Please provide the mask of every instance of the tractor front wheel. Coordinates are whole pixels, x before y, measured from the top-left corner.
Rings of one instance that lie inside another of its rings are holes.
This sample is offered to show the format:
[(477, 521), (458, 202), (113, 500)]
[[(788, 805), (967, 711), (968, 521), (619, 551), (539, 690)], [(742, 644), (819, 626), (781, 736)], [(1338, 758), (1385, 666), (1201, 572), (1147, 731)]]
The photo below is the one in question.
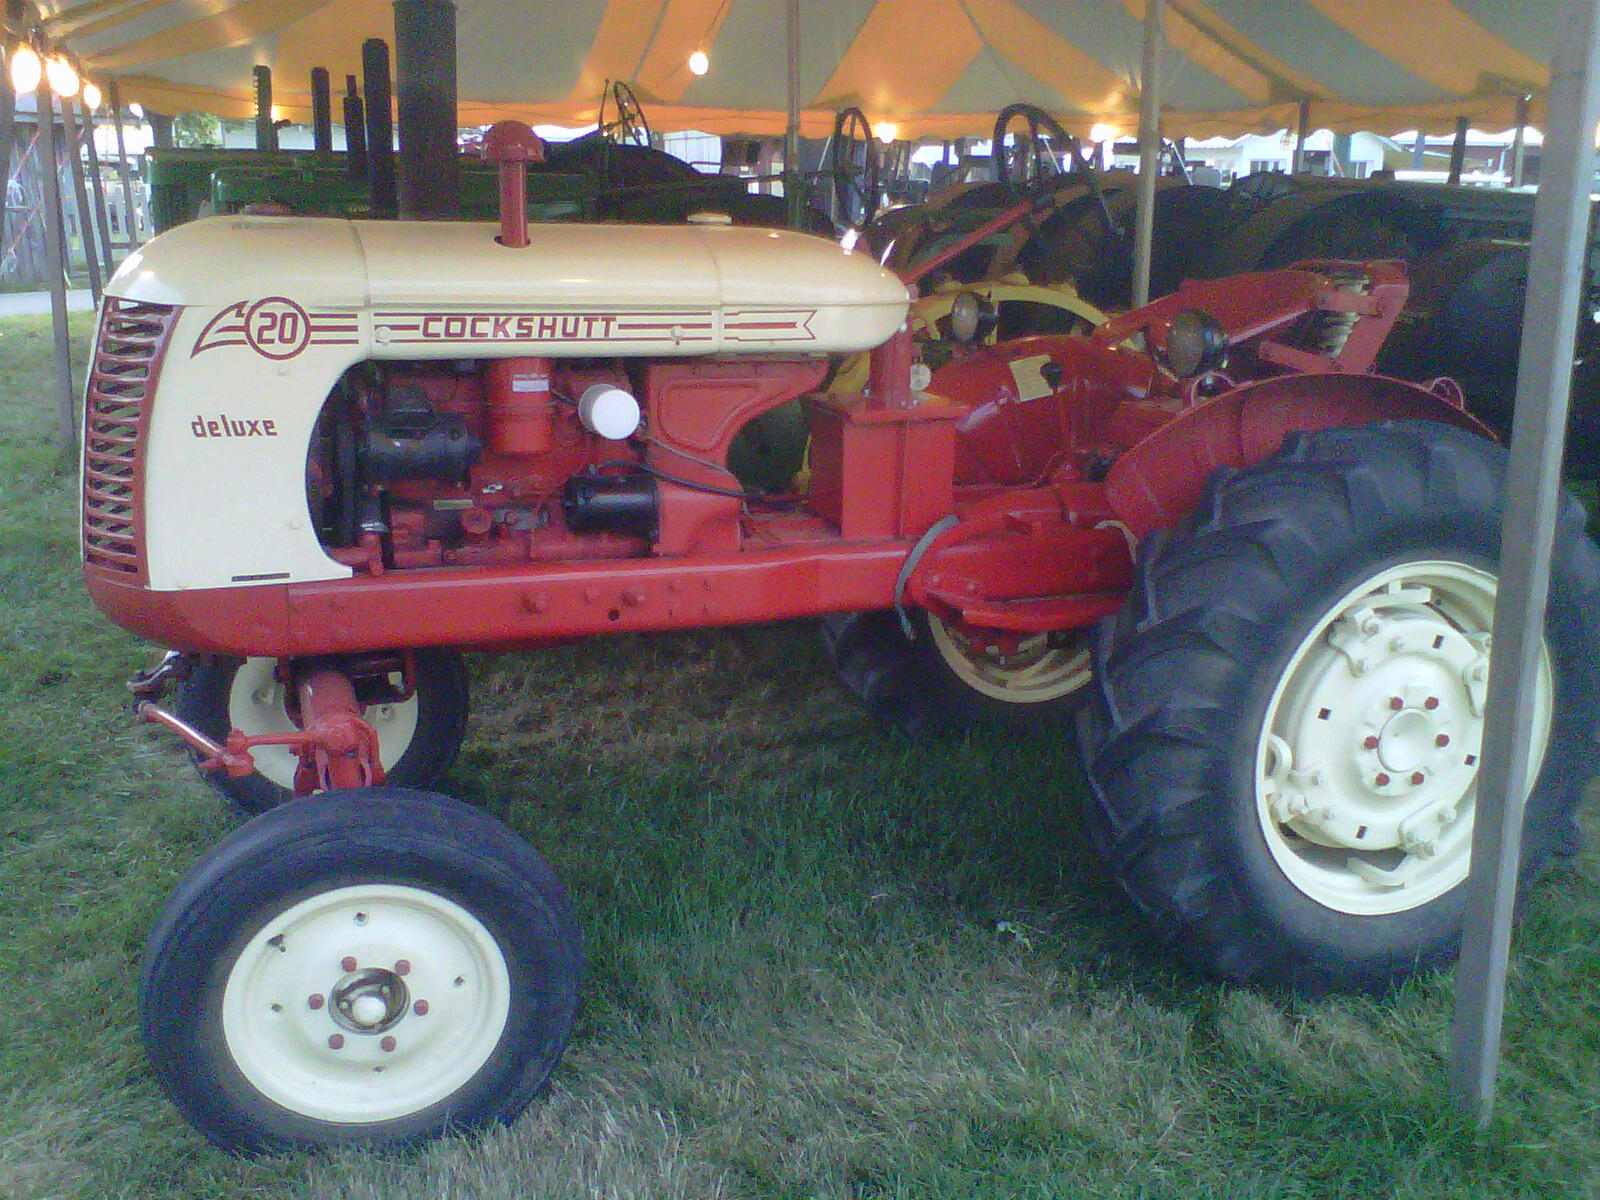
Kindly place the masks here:
[[(1188, 527), (1146, 540), (1128, 603), (1096, 638), (1094, 684), (1079, 730), (1091, 791), (1089, 826), (1112, 871), (1146, 916), (1198, 967), (1233, 980), (1287, 985), (1308, 992), (1382, 989), (1418, 967), (1446, 961), (1458, 947), (1472, 837), (1499, 551), (1504, 452), (1487, 441), (1431, 424), (1400, 423), (1295, 435), (1278, 456), (1245, 470), (1218, 472)], [(1600, 554), (1584, 536), (1582, 511), (1570, 501), (1561, 513), (1535, 704), (1535, 782), (1527, 804), (1523, 846), (1524, 880), (1554, 855), (1577, 848), (1573, 810), (1596, 765), (1593, 713), (1600, 700)]]
[[(401, 673), (356, 680), (358, 698), (363, 700), (362, 716), (378, 735), (379, 756), (390, 784), (425, 788), (436, 785), (454, 761), (464, 736), (468, 710), (468, 677), (461, 654), (445, 648), (414, 651), (414, 689), (406, 699), (388, 699), (371, 689), (392, 690), (401, 682)], [(247, 734), (285, 733), (298, 727), (290, 711), (290, 689), (273, 658), (255, 657), (244, 659), (218, 657), (197, 661), (177, 688), (175, 714), (219, 743), (235, 728)], [(207, 773), (207, 780), (244, 814), (257, 815), (292, 797), (297, 757), (288, 747), (265, 746), (252, 751), (258, 769), (251, 775), (236, 779), (220, 772)]]
[(140, 997), (142, 1031), (156, 1076), (174, 1103), (205, 1136), (225, 1149), (246, 1152), (353, 1142), (399, 1143), (511, 1118), (524, 1107), (552, 1071), (573, 1027), (581, 956), (579, 935), (565, 890), (546, 864), (514, 833), (485, 814), (439, 795), (373, 787), (282, 805), (237, 830), (198, 862), (169, 900), (147, 944)]

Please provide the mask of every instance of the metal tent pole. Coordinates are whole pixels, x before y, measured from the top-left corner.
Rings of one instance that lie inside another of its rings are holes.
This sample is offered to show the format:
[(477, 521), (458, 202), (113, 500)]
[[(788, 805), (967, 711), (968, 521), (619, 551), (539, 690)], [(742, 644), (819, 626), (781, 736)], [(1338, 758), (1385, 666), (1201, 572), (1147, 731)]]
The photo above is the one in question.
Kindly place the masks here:
[(79, 141), (75, 103), (64, 96), (61, 100), (61, 111), (65, 140), (65, 148), (71, 175), (76, 209), (78, 214), (80, 238), (82, 242), (93, 299), (98, 306), (103, 290), (103, 282), (93, 226), (93, 215), (89, 202)]
[(40, 136), (41, 174), (43, 180), (46, 235), (46, 253), (51, 275), (50, 290), (57, 391), (56, 401), (58, 440), (64, 452), (70, 450), (76, 439), (66, 292), (66, 265), (64, 259), (64, 222), (55, 126), (54, 95), (42, 84), (36, 93)]
[(117, 144), (119, 177), (123, 190), (125, 222), (125, 236), (129, 254), (140, 244), (137, 217), (137, 207), (131, 175), (128, 165), (119, 84), (113, 78), (109, 82), (108, 95), (112, 111)]
[(1524, 93), (1518, 97), (1516, 116), (1516, 128), (1511, 153), (1511, 187), (1518, 188), (1523, 187), (1525, 168), (1526, 146), (1526, 130), (1529, 120), (1530, 95)]
[(273, 103), (272, 76), (270, 66), (258, 65), (253, 68), (255, 107), (254, 121), (256, 150), (272, 151), (277, 149), (277, 133), (272, 114)]
[(1600, 120), (1600, 0), (1563, 0), (1562, 30), (1552, 68), (1541, 182), (1536, 202), (1502, 532), (1502, 556), (1494, 626), (1461, 959), (1456, 972), (1456, 1006), (1452, 1034), (1451, 1083), (1458, 1100), (1484, 1124), (1492, 1111), (1504, 1010), (1506, 971), (1518, 877), (1524, 802), (1531, 778), (1535, 683), (1542, 654), (1543, 630), (1570, 388), (1573, 343), (1580, 303), (1594, 152), (1593, 131)]
[(1455, 135), (1452, 145), (1447, 182), (1451, 184), (1460, 184), (1464, 168), (1469, 124), (1469, 119), (1465, 115), (1457, 117)]
[(786, 0), (787, 119), (785, 141), (783, 175), (787, 222), (791, 228), (799, 228), (801, 207), (799, 164), (799, 121), (800, 7), (799, 0)]
[(8, 193), (15, 126), (15, 94), (9, 78), (9, 61), (0, 66), (0, 247), (4, 247), (7, 206), (5, 200)]
[(88, 175), (101, 256), (107, 280), (113, 272), (113, 254), (110, 234), (109, 215), (101, 172), (100, 161), (95, 141), (94, 112), (85, 102), (81, 108), (83, 118), (84, 146), (87, 157)]
[(1160, 131), (1160, 55), (1164, 38), (1164, 16), (1165, 0), (1148, 0), (1145, 17), (1142, 68), (1139, 142), (1140, 158), (1137, 199), (1132, 290), (1133, 305), (1138, 308), (1148, 302), (1153, 238), (1153, 214), (1161, 142)]
[(1304, 171), (1306, 146), (1310, 130), (1311, 101), (1308, 97), (1298, 101), (1297, 136), (1291, 166), (1291, 175), (1299, 175)]

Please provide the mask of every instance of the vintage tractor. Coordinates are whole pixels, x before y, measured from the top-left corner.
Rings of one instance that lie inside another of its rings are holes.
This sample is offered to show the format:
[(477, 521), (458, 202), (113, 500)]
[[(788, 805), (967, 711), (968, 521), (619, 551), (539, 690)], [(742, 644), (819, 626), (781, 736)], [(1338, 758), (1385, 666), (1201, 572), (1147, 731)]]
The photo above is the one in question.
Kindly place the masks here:
[[(1444, 382), (1417, 387), (1369, 373), (1408, 287), (1395, 263), (1323, 263), (1195, 285), (1081, 336), (1032, 336), (953, 358), (912, 390), (906, 284), (865, 257), (809, 235), (723, 225), (526, 227), (521, 178), (541, 147), (526, 128), (502, 125), (487, 138), (506, 196), (501, 226), (238, 216), (182, 225), (132, 255), (108, 287), (87, 388), (83, 464), (83, 571), (94, 600), (114, 621), (173, 651), (135, 684), (141, 716), (175, 731), (250, 821), (205, 856), (172, 896), (149, 940), (141, 988), (142, 1029), (158, 1079), (187, 1117), (225, 1148), (404, 1140), (511, 1117), (536, 1093), (564, 1048), (577, 1006), (580, 940), (563, 886), (528, 846), (490, 816), (432, 793), (462, 740), (468, 707), (462, 650), (542, 646), (589, 635), (821, 616), (845, 679), (878, 710), (915, 727), (986, 715), (1031, 724), (1078, 701), (1093, 834), (1118, 880), (1191, 963), (1228, 978), (1307, 989), (1374, 988), (1453, 953), (1467, 868), (1495, 588), (1503, 457)], [(1573, 845), (1573, 804), (1593, 769), (1600, 680), (1600, 563), (1574, 506), (1561, 522), (1539, 700), (1542, 766), (1528, 805), (1527, 870)], [(724, 458), (743, 424), (803, 396), (811, 435), (809, 492), (763, 495), (739, 483)], [(836, 354), (871, 352), (863, 393), (818, 392)]]

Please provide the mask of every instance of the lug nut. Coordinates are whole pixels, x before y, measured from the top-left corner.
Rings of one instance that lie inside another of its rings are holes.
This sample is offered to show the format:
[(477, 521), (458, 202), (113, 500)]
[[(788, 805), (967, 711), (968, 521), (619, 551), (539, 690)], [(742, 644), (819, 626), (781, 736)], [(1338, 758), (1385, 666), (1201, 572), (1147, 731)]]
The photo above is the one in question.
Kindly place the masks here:
[(355, 971), (358, 965), (358, 961), (353, 955), (347, 955), (342, 958), (340, 962), (341, 969), (347, 973)]
[(321, 1010), (325, 1002), (323, 994), (312, 994), (307, 999), (307, 1003), (309, 1008), (314, 1011)]
[(413, 1003), (413, 1012), (419, 1016), (426, 1016), (429, 1010), (429, 1002), (423, 999), (419, 999)]
[(1375, 781), (1376, 786), (1383, 787), (1390, 784), (1391, 779), (1388, 774), (1379, 772), (1376, 776)]
[(1364, 738), (1362, 745), (1365, 750), (1376, 750), (1380, 744), (1377, 736), (1369, 735)]
[(1417, 771), (1410, 776), (1410, 783), (1414, 786), (1419, 786), (1425, 782), (1425, 776), (1423, 772)]
[(327, 1044), (330, 1049), (338, 1050), (343, 1047), (345, 1040), (342, 1034), (336, 1033), (329, 1036), (327, 1040)]
[(400, 976), (404, 976), (409, 974), (411, 970), (410, 960), (402, 959), (395, 962), (395, 973)]
[(1439, 733), (1435, 739), (1435, 746), (1442, 748), (1448, 746), (1450, 742), (1449, 736), (1444, 733)]
[(384, 1036), (380, 1042), (380, 1047), (383, 1052), (393, 1052), (396, 1048), (396, 1039), (392, 1036)]
[(1424, 707), (1429, 710), (1433, 710), (1438, 708), (1440, 702), (1437, 697), (1429, 696), (1424, 700)]
[(1389, 706), (1391, 710), (1398, 711), (1404, 707), (1404, 703), (1401, 697), (1396, 696), (1390, 698)]

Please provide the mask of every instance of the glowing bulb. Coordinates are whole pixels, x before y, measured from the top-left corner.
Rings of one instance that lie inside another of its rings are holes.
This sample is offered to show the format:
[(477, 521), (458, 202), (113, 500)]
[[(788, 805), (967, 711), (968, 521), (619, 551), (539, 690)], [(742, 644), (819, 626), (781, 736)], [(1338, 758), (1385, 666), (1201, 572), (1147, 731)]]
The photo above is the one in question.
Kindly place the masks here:
[(897, 123), (884, 121), (877, 124), (874, 128), (874, 133), (883, 144), (891, 144), (895, 141), (898, 131)]
[(44, 70), (51, 89), (60, 98), (70, 98), (78, 92), (80, 82), (77, 73), (71, 65), (63, 57), (53, 57), (46, 60)]
[(1118, 130), (1114, 127), (1104, 123), (1095, 123), (1090, 130), (1090, 140), (1097, 143), (1101, 143), (1115, 139), (1118, 135)]
[(696, 76), (703, 76), (709, 71), (709, 56), (702, 50), (696, 50), (689, 56), (688, 63), (689, 70)]
[(144, 119), (145, 113), (141, 104), (135, 102), (128, 105), (128, 110), (133, 117), (140, 120)]
[(42, 77), (43, 65), (37, 52), (30, 46), (20, 45), (12, 52), (9, 72), (12, 85), (17, 94), (32, 93), (38, 86)]
[(102, 94), (100, 88), (92, 82), (86, 80), (83, 85), (82, 94), (83, 103), (88, 111), (95, 111), (100, 107), (102, 100)]

